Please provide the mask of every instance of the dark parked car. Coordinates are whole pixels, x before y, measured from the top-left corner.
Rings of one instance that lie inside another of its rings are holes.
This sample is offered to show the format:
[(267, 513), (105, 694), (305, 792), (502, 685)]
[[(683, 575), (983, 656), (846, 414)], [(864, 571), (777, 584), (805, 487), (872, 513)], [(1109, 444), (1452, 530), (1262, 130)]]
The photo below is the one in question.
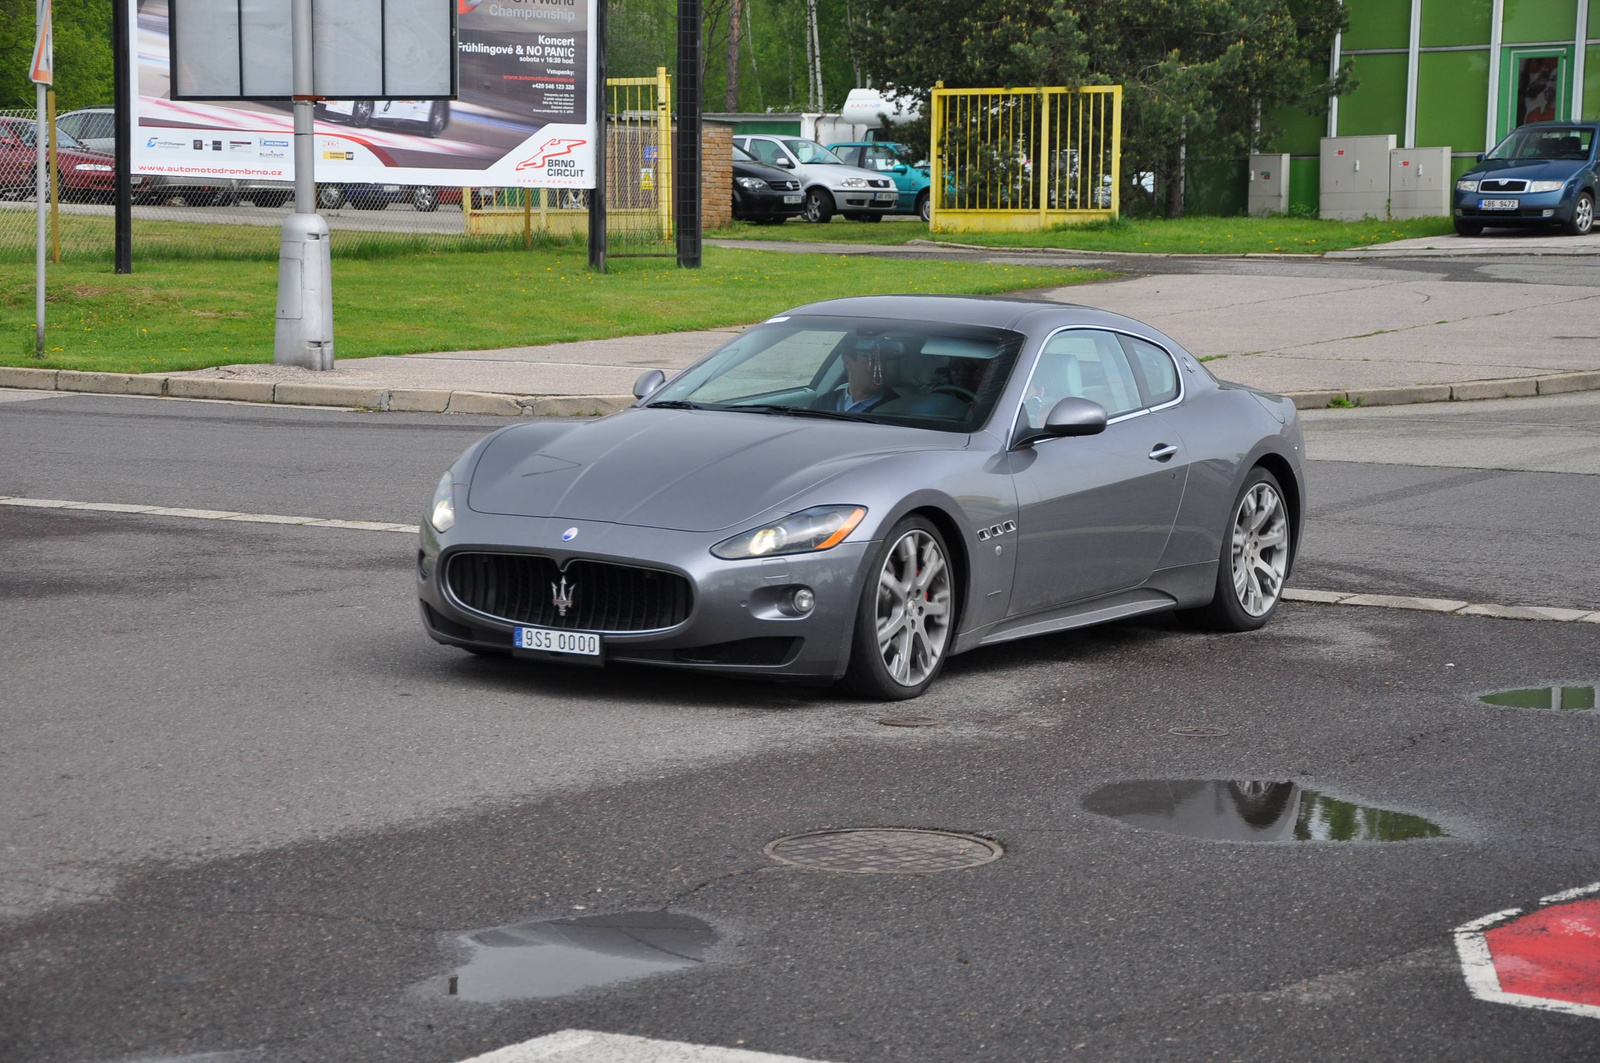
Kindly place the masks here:
[(1485, 226), (1558, 226), (1571, 235), (1585, 235), (1593, 229), (1596, 191), (1600, 184), (1596, 161), (1600, 140), (1600, 122), (1541, 122), (1518, 127), (1457, 180), (1454, 193), (1454, 225), (1459, 235), (1478, 236)]
[(758, 224), (780, 224), (788, 218), (804, 213), (804, 197), (799, 180), (787, 171), (763, 164), (735, 145), (733, 151), (733, 211), (735, 218), (752, 221)]
[[(108, 200), (114, 192), (115, 161), (112, 155), (91, 151), (70, 135), (57, 129), (57, 152), (60, 175), (60, 192), (63, 199)], [(32, 120), (14, 117), (0, 117), (0, 194), (30, 199), (35, 185), (36, 145), (36, 124)], [(136, 193), (144, 187), (146, 180), (142, 175), (132, 175), (131, 182)]]
[[(437, 209), (442, 199), (441, 190), (433, 186), (369, 183), (352, 184), (323, 184), (318, 186), (318, 206), (325, 210), (333, 210), (345, 205), (364, 210), (382, 210), (394, 203), (409, 203), (417, 212), (431, 212)], [(460, 196), (459, 189), (452, 189), (454, 202), (459, 202)]]

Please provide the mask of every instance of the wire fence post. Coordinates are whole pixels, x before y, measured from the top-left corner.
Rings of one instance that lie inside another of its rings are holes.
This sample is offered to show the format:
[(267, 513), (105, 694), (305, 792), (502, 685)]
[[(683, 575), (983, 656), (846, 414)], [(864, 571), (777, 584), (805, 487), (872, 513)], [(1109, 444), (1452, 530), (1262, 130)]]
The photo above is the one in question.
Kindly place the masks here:
[(678, 116), (674, 153), (674, 189), (678, 265), (683, 268), (700, 268), (702, 260), (701, 219), (701, 129), (702, 87), (700, 77), (700, 62), (702, 43), (702, 9), (700, 0), (678, 0)]
[(594, 183), (589, 195), (588, 226), (588, 255), (590, 268), (602, 273), (606, 272), (607, 232), (607, 153), (610, 130), (606, 67), (608, 0), (596, 0), (596, 59), (595, 82), (592, 88), (591, 110), (596, 133)]
[(56, 116), (56, 93), (51, 87), (47, 92), (48, 123), (50, 136), (49, 145), (50, 225), (51, 245), (51, 262), (58, 264), (60, 260), (60, 182), (59, 149)]

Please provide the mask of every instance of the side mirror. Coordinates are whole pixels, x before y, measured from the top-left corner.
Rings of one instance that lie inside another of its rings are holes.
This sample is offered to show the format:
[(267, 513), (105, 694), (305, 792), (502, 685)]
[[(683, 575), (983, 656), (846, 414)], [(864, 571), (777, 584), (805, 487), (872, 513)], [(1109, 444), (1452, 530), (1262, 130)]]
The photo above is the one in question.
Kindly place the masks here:
[(1479, 153), (1476, 157), (1476, 161), (1480, 163), (1484, 161), (1485, 157), (1485, 153)]
[(661, 369), (651, 369), (642, 374), (636, 381), (633, 389), (633, 393), (636, 399), (642, 401), (648, 398), (658, 391), (666, 382), (666, 375)]
[(779, 167), (787, 169), (793, 169), (795, 165), (788, 157), (780, 156), (774, 160), (774, 164)]
[(1104, 431), (1108, 421), (1108, 414), (1104, 407), (1090, 400), (1077, 397), (1069, 397), (1059, 400), (1046, 416), (1043, 428), (1025, 431), (1017, 441), (1016, 446), (1025, 446), (1042, 439), (1059, 437), (1095, 435)]
[(891, 172), (896, 174), (903, 175), (909, 172), (909, 169), (907, 165), (903, 163), (898, 163), (891, 167)]

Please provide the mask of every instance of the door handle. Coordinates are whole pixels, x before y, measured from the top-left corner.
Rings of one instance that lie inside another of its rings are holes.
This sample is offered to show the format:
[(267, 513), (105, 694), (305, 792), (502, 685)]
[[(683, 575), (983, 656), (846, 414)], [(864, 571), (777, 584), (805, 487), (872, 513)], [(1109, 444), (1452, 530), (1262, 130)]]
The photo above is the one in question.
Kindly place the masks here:
[(1158, 444), (1148, 455), (1150, 459), (1160, 462), (1165, 462), (1169, 460), (1178, 453), (1179, 448), (1175, 445), (1167, 444)]

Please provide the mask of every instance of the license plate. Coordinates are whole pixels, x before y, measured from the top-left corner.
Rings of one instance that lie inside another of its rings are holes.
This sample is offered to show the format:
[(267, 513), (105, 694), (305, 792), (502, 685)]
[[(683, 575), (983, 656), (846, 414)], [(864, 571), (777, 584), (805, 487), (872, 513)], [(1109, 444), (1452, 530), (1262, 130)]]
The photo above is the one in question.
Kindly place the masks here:
[(385, 184), (383, 187), (383, 191), (387, 193), (394, 193), (400, 191), (400, 186), (396, 184)]
[(891, 192), (892, 193), (880, 193), (876, 194), (875, 199), (879, 202), (894, 202), (897, 198), (896, 194)]
[(782, 201), (786, 204), (798, 204), (802, 202), (804, 196), (798, 195), (785, 195)]
[(1479, 210), (1516, 210), (1520, 206), (1518, 199), (1479, 199)]
[(601, 639), (596, 634), (530, 627), (516, 627), (513, 634), (514, 646), (519, 649), (597, 657), (601, 654)]

